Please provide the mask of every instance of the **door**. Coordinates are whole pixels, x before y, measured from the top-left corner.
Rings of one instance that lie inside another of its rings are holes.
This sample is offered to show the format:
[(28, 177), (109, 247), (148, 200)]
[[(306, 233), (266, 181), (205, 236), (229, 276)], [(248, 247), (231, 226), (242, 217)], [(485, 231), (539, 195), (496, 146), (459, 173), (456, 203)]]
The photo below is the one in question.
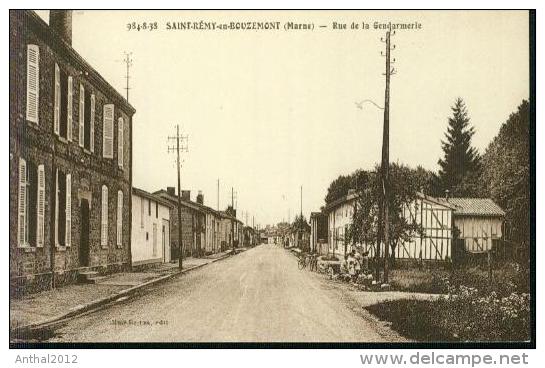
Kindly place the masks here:
[(89, 244), (89, 203), (87, 199), (82, 199), (80, 207), (81, 215), (81, 230), (79, 250), (79, 260), (80, 266), (85, 267), (89, 266), (89, 251), (90, 253)]
[(167, 263), (170, 262), (170, 238), (169, 221), (164, 219), (162, 221), (162, 240), (163, 258), (163, 262)]
[(153, 224), (152, 243), (152, 254), (153, 258), (157, 258), (157, 224), (155, 223)]

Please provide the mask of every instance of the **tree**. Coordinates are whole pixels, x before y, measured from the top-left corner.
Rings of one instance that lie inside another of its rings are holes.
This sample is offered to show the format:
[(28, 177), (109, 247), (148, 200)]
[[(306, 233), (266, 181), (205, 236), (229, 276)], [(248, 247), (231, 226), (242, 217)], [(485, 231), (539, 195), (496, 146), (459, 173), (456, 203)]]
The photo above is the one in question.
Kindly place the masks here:
[(516, 112), (512, 113), (507, 120), (501, 127), (499, 132), (487, 148), (482, 159), (483, 166), (482, 183), (484, 183), (484, 189), (498, 205), (506, 211), (506, 227), (508, 231), (507, 238), (519, 243), (524, 247), (528, 247), (530, 240), (530, 190), (529, 139), (529, 104), (527, 100), (523, 100)]
[[(389, 239), (392, 258), (394, 257), (396, 246), (401, 242), (408, 241), (414, 234), (421, 234), (422, 230), (421, 226), (404, 216), (402, 209), (416, 199), (420, 184), (418, 176), (422, 172), (394, 162), (389, 169), (390, 180), (389, 203)], [(380, 220), (379, 211), (383, 195), (380, 177), (380, 169), (378, 165), (373, 172), (360, 172), (358, 183), (356, 207), (351, 225), (348, 232), (348, 239), (355, 243), (377, 245), (377, 240)]]
[(475, 190), (474, 186), (468, 185), (471, 179), (479, 176), (480, 164), (480, 157), (476, 149), (471, 146), (471, 139), (475, 132), (473, 127), (469, 125), (470, 119), (465, 104), (461, 98), (458, 98), (452, 108), (453, 116), (448, 119), (448, 127), (445, 136), (445, 140), (441, 141), (444, 157), (438, 161), (440, 168), (438, 178), (441, 191), (449, 190), (453, 196), (476, 196)]
[(352, 188), (352, 179), (351, 175), (345, 176), (346, 175), (341, 175), (332, 182), (328, 188), (327, 194), (325, 198), (325, 203), (328, 204), (348, 194), (348, 190)]
[(307, 221), (304, 215), (296, 215), (296, 216), (292, 224), (292, 227), (295, 229), (305, 229), (309, 227), (310, 226)]

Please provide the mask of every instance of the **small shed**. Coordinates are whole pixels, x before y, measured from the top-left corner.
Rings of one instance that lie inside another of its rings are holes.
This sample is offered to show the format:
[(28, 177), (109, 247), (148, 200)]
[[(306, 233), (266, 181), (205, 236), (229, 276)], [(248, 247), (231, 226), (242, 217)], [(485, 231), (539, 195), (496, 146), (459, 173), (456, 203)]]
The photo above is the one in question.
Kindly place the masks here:
[(463, 242), (465, 250), (472, 253), (482, 253), (492, 249), (493, 240), (502, 239), (505, 213), (500, 207), (489, 198), (449, 198), (448, 203), (454, 207), (453, 218), (455, 227), (458, 231), (458, 239)]

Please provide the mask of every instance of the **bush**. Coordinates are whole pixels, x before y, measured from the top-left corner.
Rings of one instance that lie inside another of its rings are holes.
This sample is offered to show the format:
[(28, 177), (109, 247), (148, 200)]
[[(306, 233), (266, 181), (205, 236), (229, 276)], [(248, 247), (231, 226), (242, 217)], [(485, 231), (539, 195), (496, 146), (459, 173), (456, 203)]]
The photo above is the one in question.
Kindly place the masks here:
[(457, 288), (464, 286), (476, 289), (480, 295), (487, 295), (492, 292), (494, 292), (501, 297), (509, 296), (513, 293), (529, 293), (529, 283), (530, 277), (529, 268), (521, 266), (515, 263), (508, 263), (497, 267), (493, 272), (493, 278), (491, 283), (489, 279), (486, 267), (475, 267), (464, 269), (454, 269), (450, 271), (440, 270), (423, 270), (415, 269), (407, 270), (399, 269), (391, 271), (390, 284), (394, 290), (414, 292), (446, 294), (449, 292), (449, 288)]
[(528, 293), (512, 293), (508, 296), (501, 297), (494, 291), (485, 296), (477, 289), (470, 287), (462, 286), (456, 287), (450, 286), (448, 295), (440, 297), (434, 300), (419, 300), (411, 299), (388, 301), (368, 307), (367, 310), (384, 320), (392, 321), (392, 328), (410, 338), (426, 341), (527, 341), (530, 337), (530, 298)]

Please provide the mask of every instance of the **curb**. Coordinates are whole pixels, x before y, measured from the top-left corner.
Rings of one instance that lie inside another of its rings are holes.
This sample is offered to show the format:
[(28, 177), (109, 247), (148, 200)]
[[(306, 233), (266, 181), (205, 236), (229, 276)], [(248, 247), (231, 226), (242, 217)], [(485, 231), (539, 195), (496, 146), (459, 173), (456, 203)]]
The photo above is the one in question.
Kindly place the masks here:
[(201, 268), (205, 266), (230, 257), (233, 253), (229, 253), (225, 255), (214, 259), (209, 262), (178, 271), (172, 273), (120, 291), (112, 295), (98, 299), (83, 305), (79, 306), (60, 316), (54, 317), (44, 321), (16, 327), (10, 330), (10, 339), (25, 339), (26, 337), (38, 334), (42, 331), (53, 327), (77, 316), (96, 310), (123, 297), (131, 295), (140, 290), (152, 285), (158, 284), (179, 275)]

